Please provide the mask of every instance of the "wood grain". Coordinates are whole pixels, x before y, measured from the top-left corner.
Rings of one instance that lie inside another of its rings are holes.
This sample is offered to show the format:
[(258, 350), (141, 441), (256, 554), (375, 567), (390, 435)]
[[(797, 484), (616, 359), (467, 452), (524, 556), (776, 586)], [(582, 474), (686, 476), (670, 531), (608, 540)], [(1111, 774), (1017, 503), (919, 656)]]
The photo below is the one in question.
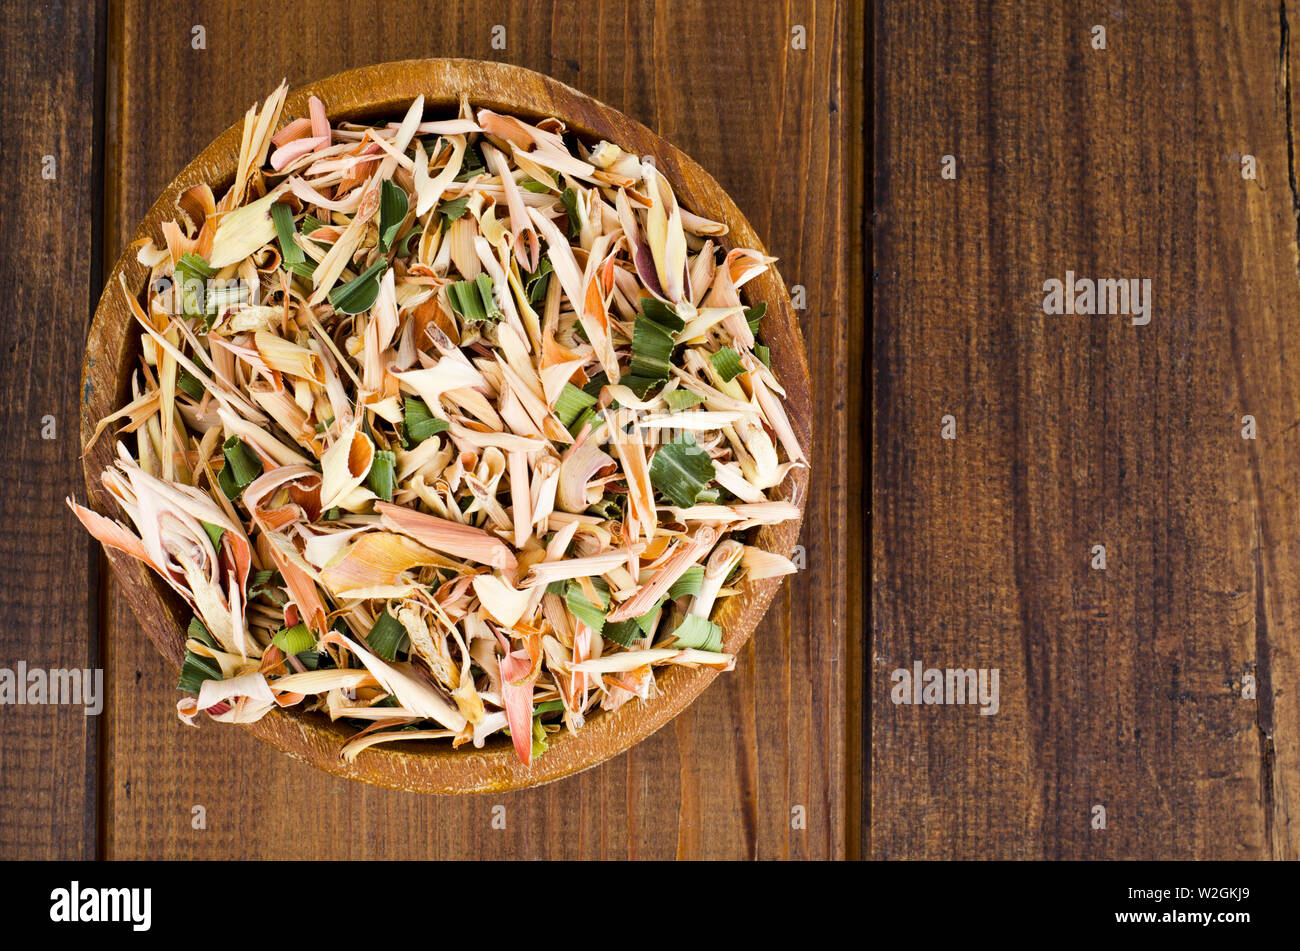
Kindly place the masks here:
[[(0, 263), (0, 297), (6, 305), (0, 324), (0, 428), (5, 448), (0, 455), (0, 508), (7, 516), (0, 537), (0, 666), (13, 671), (21, 661), (31, 668), (93, 668), (97, 666), (91, 548), (85, 536), (69, 520), (63, 497), (74, 492), (84, 497), (78, 470), (78, 373), (92, 302), (96, 247), (97, 179), (94, 102), (98, 99), (96, 62), (103, 22), (98, 8), (30, 6), (6, 11), (0, 22), (0, 93), (6, 130), (0, 141), (0, 232), (6, 236)], [(0, 858), (83, 858), (95, 855), (97, 722), (79, 706), (5, 706), (0, 719)]]
[[(786, 281), (807, 287), (805, 329), (820, 400), (837, 409), (816, 418), (813, 438), (824, 466), (813, 485), (804, 537), (810, 569), (785, 586), (730, 677), (723, 677), (669, 727), (606, 765), (539, 790), (466, 800), (426, 799), (362, 786), (317, 773), (232, 730), (181, 731), (174, 722), (171, 674), (141, 635), (116, 586), (109, 587), (108, 660), (111, 691), (103, 810), (107, 853), (119, 858), (153, 855), (269, 857), (837, 857), (844, 854), (844, 604), (846, 552), (845, 509), (847, 410), (840, 380), (849, 362), (844, 314), (846, 209), (840, 200), (842, 140), (843, 8), (827, 2), (800, 12), (766, 4), (767, 18), (667, 4), (440, 5), (437, 31), (411, 30), (412, 17), (427, 17), (425, 4), (389, 4), (378, 23), (343, 3), (317, 5), (291, 29), (268, 13), (223, 3), (153, 9), (129, 4), (111, 10), (106, 190), (107, 258), (111, 261), (154, 196), (190, 157), (284, 75), (293, 83), (373, 60), (433, 55), (496, 58), (549, 72), (642, 121), (680, 146), (720, 181), (781, 260)], [(287, 823), (284, 803), (316, 803), (314, 835)], [(194, 89), (221, 89), (210, 110), (192, 108)], [(807, 25), (807, 50), (790, 49), (790, 28)], [(796, 804), (808, 810), (807, 829), (792, 830), (789, 815)], [(491, 828), (492, 805), (507, 806), (507, 829)], [(190, 49), (191, 26), (206, 29), (207, 50)], [(490, 29), (506, 26), (507, 50), (492, 50)], [(706, 70), (673, 69), (681, 56), (711, 63)], [(192, 829), (192, 806), (206, 809), (207, 829)], [(245, 68), (229, 69), (235, 49)]]
[[(1300, 305), (1290, 60), (1300, 19), (1295, 3), (1172, 3), (1097, 7), (1035, 3), (875, 4), (875, 271), (870, 843), (875, 858), (1296, 858), (1300, 846), (1293, 810), (1300, 777), (1300, 508), (1300, 384), (1294, 324)], [(889, 672), (917, 660), (929, 666), (1001, 668), (1001, 712), (991, 717), (963, 707), (894, 705)], [(1117, 316), (1044, 316), (1042, 284), (1072, 269), (1078, 276), (1151, 278), (1155, 302), (1148, 326)], [(943, 155), (957, 157), (957, 180), (940, 179)], [(1256, 157), (1259, 179), (1243, 180), (1242, 153)], [(1092, 25), (1106, 26), (1107, 49), (1090, 47)], [(957, 439), (939, 438), (944, 414), (956, 417)], [(1240, 696), (1245, 674), (1258, 678), (1258, 699)], [(1089, 566), (1096, 544), (1107, 546), (1106, 570)], [(1258, 440), (1241, 438), (1245, 414), (1258, 421)], [(1095, 804), (1107, 809), (1106, 829), (1091, 828)]]
[(870, 251), (870, 239), (867, 203), (868, 175), (869, 98), (866, 77), (871, 71), (871, 6), (864, 3), (846, 18), (844, 61), (853, 75), (843, 88), (844, 140), (851, 145), (845, 151), (845, 173), (840, 182), (848, 211), (842, 223), (849, 251), (848, 259), (845, 354), (850, 355), (846, 369), (845, 402), (848, 415), (845, 503), (854, 514), (845, 548), (846, 582), (852, 592), (845, 603), (846, 685), (845, 747), (847, 752), (845, 790), (846, 858), (857, 862), (869, 854), (869, 760), (866, 747), (870, 740), (869, 708), (865, 675), (868, 639), (865, 605), (867, 532), (855, 530), (865, 522), (870, 527), (871, 487), (868, 478), (871, 417), (864, 405), (871, 369), (866, 350), (867, 319), (858, 319), (856, 302), (866, 302)]

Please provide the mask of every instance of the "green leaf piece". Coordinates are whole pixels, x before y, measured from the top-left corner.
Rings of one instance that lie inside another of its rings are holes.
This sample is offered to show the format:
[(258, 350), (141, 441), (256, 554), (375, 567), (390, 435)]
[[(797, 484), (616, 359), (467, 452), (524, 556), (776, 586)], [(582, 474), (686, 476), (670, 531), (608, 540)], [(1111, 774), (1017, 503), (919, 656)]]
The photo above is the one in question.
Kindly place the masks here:
[(710, 455), (696, 444), (693, 434), (688, 432), (679, 435), (656, 451), (650, 463), (649, 474), (653, 488), (682, 509), (694, 505), (699, 494), (715, 476), (715, 467)]
[(433, 415), (424, 401), (414, 396), (404, 396), (403, 401), (404, 418), (403, 423), (404, 434), (411, 445), (416, 445), (437, 434), (448, 430), (449, 426), (448, 422)]
[(409, 208), (409, 198), (404, 189), (390, 179), (384, 181), (381, 186), (380, 207), (379, 242), (380, 253), (386, 254), (390, 250)]
[(405, 650), (409, 645), (409, 640), (404, 626), (385, 609), (376, 620), (370, 632), (366, 637), (366, 642), (370, 650), (386, 661), (395, 661), (398, 650)]
[(710, 362), (721, 378), (725, 381), (730, 381), (744, 371), (738, 352), (730, 347), (724, 347), (710, 356)]
[(565, 383), (554, 409), (555, 414), (562, 424), (568, 427), (586, 410), (597, 402), (596, 397), (592, 396), (570, 383)]
[(272, 218), (275, 227), (280, 248), (282, 261), (285, 266), (304, 263), (305, 255), (294, 239), (296, 232), (292, 212), (288, 205), (280, 202), (271, 205)]
[(336, 311), (349, 315), (356, 315), (369, 309), (374, 303), (378, 294), (382, 271), (387, 267), (386, 261), (380, 260), (373, 264), (354, 279), (333, 289), (327, 297)]
[(721, 650), (722, 642), (722, 632), (719, 626), (705, 618), (692, 615), (686, 618), (673, 633), (674, 641), (672, 647), (699, 649), (704, 651), (717, 652)]
[(290, 628), (282, 629), (273, 636), (272, 643), (287, 655), (297, 655), (314, 649), (316, 645), (316, 638), (305, 624), (300, 623)]
[(395, 485), (395, 475), (396, 457), (394, 452), (389, 450), (380, 450), (375, 452), (371, 467), (366, 479), (366, 485), (377, 496), (387, 502), (392, 502)]

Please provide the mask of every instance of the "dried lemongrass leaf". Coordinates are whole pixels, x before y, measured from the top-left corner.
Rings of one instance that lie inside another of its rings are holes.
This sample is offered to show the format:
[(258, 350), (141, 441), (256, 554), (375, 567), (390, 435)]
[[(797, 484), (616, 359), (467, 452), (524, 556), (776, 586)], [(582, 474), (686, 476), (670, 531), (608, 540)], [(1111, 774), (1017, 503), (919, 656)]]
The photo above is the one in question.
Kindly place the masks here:
[(655, 648), (642, 650), (622, 652), (571, 665), (572, 669), (590, 674), (615, 673), (634, 670), (644, 665), (668, 664), (691, 667), (704, 666), (724, 671), (734, 669), (734, 655), (689, 649)]
[(376, 503), (376, 511), (380, 513), (385, 526), (406, 534), (429, 548), (495, 568), (509, 575), (517, 571), (517, 561), (509, 547), (498, 538), (484, 531), (388, 503)]
[[(251, 672), (231, 679), (221, 680), (205, 680), (201, 686), (196, 704), (196, 709), (207, 712), (210, 718), (227, 722), (246, 723), (256, 722), (276, 705), (274, 696), (263, 675), (257, 672)], [(226, 708), (214, 713), (213, 709), (219, 707)]]
[(699, 528), (693, 537), (660, 566), (651, 579), (639, 588), (636, 594), (626, 600), (607, 616), (607, 621), (616, 622), (641, 616), (653, 606), (661, 596), (666, 595), (671, 587), (690, 566), (694, 564), (712, 548), (718, 537), (718, 531), (707, 525)]
[(307, 348), (298, 345), (266, 330), (262, 329), (255, 332), (254, 339), (257, 351), (268, 367), (276, 371), (314, 382), (320, 385), (324, 385), (324, 372), (322, 360), (318, 354)]
[(151, 390), (135, 399), (119, 410), (101, 419), (98, 423), (85, 447), (86, 453), (97, 442), (99, 438), (112, 422), (125, 417), (128, 421), (118, 432), (130, 433), (135, 431), (159, 411), (161, 404), (161, 391)]
[(219, 269), (240, 262), (275, 239), (276, 235), (274, 223), (269, 210), (284, 189), (277, 188), (256, 201), (233, 210), (224, 216), (216, 230), (208, 263), (212, 268)]
[(566, 512), (581, 513), (601, 498), (601, 488), (592, 486), (592, 481), (599, 476), (616, 470), (618, 466), (614, 459), (602, 450), (592, 440), (574, 446), (561, 462), (556, 497), (557, 505)]
[(738, 542), (728, 539), (719, 543), (708, 558), (700, 586), (694, 596), (689, 610), (689, 614), (707, 619), (722, 588), (732, 571), (740, 562), (746, 547)]
[(401, 581), (402, 574), (416, 565), (434, 564), (437, 560), (435, 554), (406, 536), (394, 533), (369, 532), (359, 536), (341, 558), (321, 569), (320, 580), (335, 597), (360, 597), (359, 592), (411, 586)]
[(740, 562), (746, 572), (746, 576), (752, 580), (783, 576), (795, 573), (798, 569), (791, 560), (782, 555), (752, 546), (745, 546)]
[(443, 194), (460, 174), (466, 143), (463, 135), (453, 135), (448, 138), (453, 151), (450, 158), (438, 175), (425, 183), (427, 168), (424, 176), (416, 175), (416, 190), (418, 198), (416, 215), (422, 218), (435, 207)]
[(544, 586), (556, 581), (569, 579), (586, 578), (603, 575), (625, 563), (630, 555), (638, 555), (646, 549), (645, 543), (638, 543), (627, 550), (618, 550), (591, 556), (552, 560), (535, 563), (531, 566), (528, 574), (522, 583), (524, 587)]
[(278, 678), (270, 682), (271, 690), (276, 693), (289, 693), (312, 694), (322, 693), (335, 689), (353, 689), (368, 683), (378, 683), (367, 670), (337, 669), (306, 671)]
[(350, 741), (340, 750), (340, 756), (347, 761), (354, 761), (364, 750), (376, 745), (389, 742), (431, 739), (445, 739), (455, 737), (458, 731), (448, 730), (398, 730), (364, 735)]
[(380, 203), (380, 189), (378, 180), (366, 187), (354, 216), (323, 258), (318, 262), (312, 273), (313, 292), (308, 302), (312, 306), (316, 306), (326, 299), (359, 246), (370, 221), (378, 212)]
[(776, 500), (757, 503), (742, 503), (730, 505), (702, 504), (674, 510), (676, 518), (685, 521), (699, 521), (723, 524), (738, 522), (749, 522), (755, 524), (777, 524), (800, 517), (801, 512), (798, 506), (789, 502)]
[(434, 690), (423, 683), (411, 674), (385, 662), (347, 636), (336, 632), (332, 632), (320, 641), (324, 644), (338, 643), (343, 645), (358, 659), (383, 687), (391, 692), (404, 708), (419, 716), (431, 719), (452, 731), (458, 732), (466, 726), (467, 722), (463, 716)]
[(529, 601), (529, 592), (515, 589), (494, 575), (476, 575), (473, 579), (473, 587), (487, 616), (504, 627), (511, 628), (521, 619)]
[(329, 509), (337, 505), (347, 495), (362, 484), (374, 460), (375, 448), (373, 441), (359, 429), (360, 419), (354, 419), (348, 426), (344, 427), (338, 438), (322, 457), (323, 482), (321, 503), (323, 508)]

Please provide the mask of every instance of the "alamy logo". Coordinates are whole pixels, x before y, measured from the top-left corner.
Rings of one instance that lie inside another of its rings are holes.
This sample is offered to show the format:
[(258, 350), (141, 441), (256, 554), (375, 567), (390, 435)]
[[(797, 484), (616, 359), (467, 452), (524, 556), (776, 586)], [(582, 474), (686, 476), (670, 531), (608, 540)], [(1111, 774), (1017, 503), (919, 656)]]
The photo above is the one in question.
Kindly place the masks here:
[(103, 708), (103, 669), (56, 669), (28, 668), (26, 662), (20, 661), (15, 669), (0, 668), (0, 705), (68, 705), (83, 704), (85, 716), (99, 715)]
[(51, 893), (50, 920), (57, 923), (98, 922), (131, 922), (134, 931), (149, 931), (151, 924), (151, 888), (132, 888), (82, 887), (75, 879), (68, 888), (56, 888)]
[(1073, 271), (1066, 270), (1064, 281), (1051, 278), (1044, 282), (1043, 312), (1047, 315), (1130, 315), (1132, 324), (1140, 326), (1150, 323), (1152, 299), (1151, 279), (1125, 278), (1076, 279)]
[(996, 668), (925, 668), (920, 660), (913, 662), (912, 668), (898, 668), (891, 673), (891, 680), (894, 684), (891, 693), (892, 702), (897, 705), (907, 704), (924, 705), (951, 705), (980, 704), (979, 715), (995, 715), (1000, 707), (1000, 670)]

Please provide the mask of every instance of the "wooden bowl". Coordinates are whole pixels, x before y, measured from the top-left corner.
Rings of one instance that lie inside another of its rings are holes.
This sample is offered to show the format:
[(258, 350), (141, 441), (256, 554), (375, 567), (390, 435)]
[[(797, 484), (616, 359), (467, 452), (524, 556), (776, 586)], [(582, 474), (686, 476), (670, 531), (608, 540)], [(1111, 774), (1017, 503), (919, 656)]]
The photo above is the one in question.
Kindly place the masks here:
[[(532, 119), (555, 115), (583, 138), (606, 139), (640, 155), (651, 155), (674, 187), (683, 206), (729, 226), (725, 247), (764, 248), (752, 227), (714, 179), (678, 149), (619, 112), (555, 80), (526, 69), (501, 63), (454, 59), (430, 59), (388, 63), (343, 72), (291, 91), (281, 117), (306, 116), (308, 96), (319, 96), (333, 121), (400, 118), (416, 95), (424, 94), (427, 115), (453, 114), (463, 94), (473, 105)], [(245, 729), (286, 753), (339, 776), (428, 794), (497, 791), (541, 784), (586, 769), (624, 751), (666, 723), (696, 697), (718, 673), (708, 669), (672, 668), (657, 675), (661, 695), (645, 703), (629, 702), (613, 713), (596, 712), (581, 731), (558, 733), (545, 754), (526, 767), (519, 763), (508, 740), (497, 737), (482, 748), (453, 750), (445, 743), (396, 742), (365, 751), (351, 764), (341, 758), (340, 749), (353, 732), (321, 714), (279, 708)], [(131, 371), (138, 365), (139, 337), (120, 286), (122, 276), (132, 293), (142, 293), (148, 273), (129, 247), (115, 264), (98, 305), (89, 336), (83, 370), (81, 433), (83, 451), (97, 421), (127, 401)], [(775, 269), (770, 269), (743, 288), (750, 303), (767, 302), (763, 333), (771, 348), (772, 367), (788, 393), (788, 413), (806, 453), (811, 448), (809, 376), (803, 342), (788, 292)], [(148, 636), (173, 667), (179, 669), (189, 613), (181, 599), (157, 576), (132, 557), (105, 549), (124, 594)], [(161, 246), (160, 223), (175, 216), (178, 195), (201, 181), (223, 189), (234, 179), (243, 119), (218, 137), (167, 186), (135, 232), (135, 239), (151, 237)], [(715, 619), (724, 630), (724, 649), (735, 653), (746, 643), (780, 584), (780, 578), (750, 583), (720, 606)], [(90, 505), (101, 513), (122, 517), (99, 480), (113, 457), (113, 439), (104, 437), (83, 458)], [(797, 539), (800, 520), (759, 528), (754, 544), (789, 556)], [(804, 505), (809, 469), (794, 470), (773, 496)]]

